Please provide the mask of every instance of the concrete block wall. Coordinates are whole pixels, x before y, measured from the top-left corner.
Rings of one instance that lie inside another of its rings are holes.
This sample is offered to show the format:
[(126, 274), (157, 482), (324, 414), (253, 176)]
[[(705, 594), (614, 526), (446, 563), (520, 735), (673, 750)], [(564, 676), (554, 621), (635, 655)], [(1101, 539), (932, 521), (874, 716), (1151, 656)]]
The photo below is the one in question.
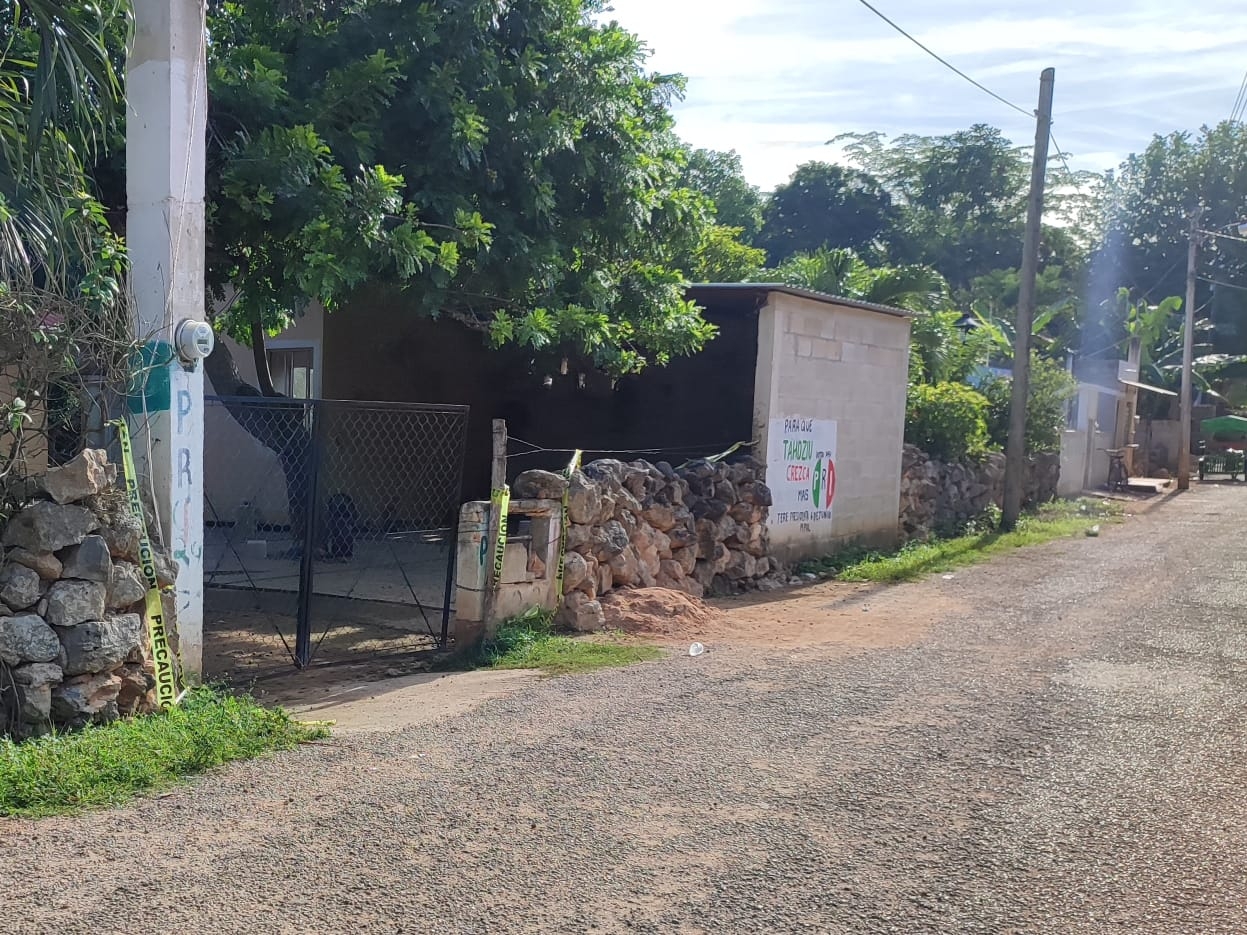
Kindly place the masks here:
[[(787, 562), (824, 553), (849, 540), (885, 545), (895, 540), (907, 389), (910, 323), (907, 317), (775, 292), (759, 316), (759, 357), (755, 388), (755, 434), (762, 442), (758, 450), (764, 453), (777, 420), (796, 417), (836, 422), (835, 470), (836, 488), (830, 519), (807, 523), (779, 523), (774, 511), (770, 524), (773, 554)], [(776, 466), (769, 464), (768, 482), (775, 488)]]

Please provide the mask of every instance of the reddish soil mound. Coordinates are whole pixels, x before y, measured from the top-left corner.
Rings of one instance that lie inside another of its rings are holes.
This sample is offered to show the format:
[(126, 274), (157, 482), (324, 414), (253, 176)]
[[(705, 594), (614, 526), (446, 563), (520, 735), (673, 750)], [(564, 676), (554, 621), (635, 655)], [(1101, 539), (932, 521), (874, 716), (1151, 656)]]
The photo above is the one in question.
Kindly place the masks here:
[(713, 631), (724, 623), (723, 615), (700, 600), (678, 591), (660, 588), (611, 591), (600, 599), (605, 615), (607, 628), (621, 630), (627, 633), (648, 634), (669, 636), (702, 634)]

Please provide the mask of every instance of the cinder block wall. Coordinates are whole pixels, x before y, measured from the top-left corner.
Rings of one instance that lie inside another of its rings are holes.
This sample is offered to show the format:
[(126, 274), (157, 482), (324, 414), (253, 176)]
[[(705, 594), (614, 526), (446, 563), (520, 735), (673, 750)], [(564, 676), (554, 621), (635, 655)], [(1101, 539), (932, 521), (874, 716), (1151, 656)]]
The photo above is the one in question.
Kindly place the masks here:
[(775, 292), (759, 316), (759, 355), (755, 393), (755, 429), (760, 451), (768, 453), (768, 483), (778, 492), (786, 465), (775, 462), (770, 438), (784, 419), (801, 418), (835, 423), (834, 440), (835, 495), (828, 516), (808, 522), (783, 522), (778, 516), (779, 502), (772, 511), (771, 531), (772, 553), (786, 562), (824, 554), (851, 542), (885, 546), (896, 541), (908, 370), (910, 320), (905, 316), (827, 303)]

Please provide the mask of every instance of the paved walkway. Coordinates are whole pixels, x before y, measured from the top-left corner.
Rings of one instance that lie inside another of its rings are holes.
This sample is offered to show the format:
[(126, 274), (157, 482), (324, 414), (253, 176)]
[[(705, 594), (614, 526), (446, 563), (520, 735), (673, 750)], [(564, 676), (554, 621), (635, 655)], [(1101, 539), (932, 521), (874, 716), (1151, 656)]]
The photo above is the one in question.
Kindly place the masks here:
[(1243, 933), (1247, 925), (1247, 560), (1243, 545), (1247, 490), (1201, 488), (1103, 535), (1030, 550), (958, 574), (868, 595), (825, 586), (773, 605), (777, 629), (824, 614), (796, 649), (715, 646), (700, 658), (675, 657), (625, 670), (529, 685), (463, 713), (395, 732), (351, 734), (266, 761), (237, 765), (167, 797), (77, 819), (0, 823), (4, 932), (476, 932)]

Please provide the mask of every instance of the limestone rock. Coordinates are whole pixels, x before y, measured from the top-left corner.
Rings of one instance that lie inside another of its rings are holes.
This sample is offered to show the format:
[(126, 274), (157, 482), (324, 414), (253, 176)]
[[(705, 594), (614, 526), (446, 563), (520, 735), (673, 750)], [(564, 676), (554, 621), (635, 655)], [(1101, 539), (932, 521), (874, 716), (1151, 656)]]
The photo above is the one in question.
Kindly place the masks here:
[(61, 645), (55, 633), (42, 618), (33, 613), (9, 617), (0, 617), (0, 660), (11, 667), (26, 663), (47, 663), (57, 659), (61, 651)]
[(568, 524), (566, 547), (569, 552), (573, 551), (583, 553), (592, 552), (592, 535), (593, 529), (590, 525), (576, 524)]
[(741, 551), (731, 551), (729, 561), (723, 572), (730, 580), (735, 581), (754, 578), (757, 574), (757, 559), (753, 556)]
[(629, 544), (621, 552), (610, 557), (608, 563), (612, 573), (613, 585), (617, 587), (633, 586), (641, 582), (641, 560), (634, 547)]
[(573, 473), (569, 483), (568, 494), (568, 514), (572, 523), (589, 525), (597, 521), (602, 505), (601, 494), (597, 485), (592, 483), (584, 473), (578, 471)]
[(99, 528), (99, 521), (93, 512), (81, 506), (61, 505), (48, 501), (38, 501), (19, 512), (8, 524), (4, 531), (3, 545), (13, 547), (19, 547), (31, 552), (56, 552), (65, 547), (81, 543), (85, 537)]
[(120, 668), (114, 673), (122, 680), (116, 700), (119, 714), (126, 717), (151, 711), (155, 707), (151, 695), (155, 687), (155, 678), (140, 664), (131, 664)]
[(117, 479), (117, 467), (109, 463), (105, 451), (97, 449), (86, 449), (64, 466), (50, 469), (41, 480), (41, 487), (58, 504), (74, 503), (99, 494), (114, 484)]
[(605, 628), (605, 614), (600, 602), (589, 598), (587, 594), (577, 591), (567, 595), (559, 617), (559, 622), (568, 628), (578, 632), (598, 632)]
[(148, 588), (137, 566), (123, 561), (113, 562), (106, 595), (106, 610), (111, 611), (128, 609), (144, 599)]
[(624, 551), (630, 543), (630, 537), (626, 529), (620, 522), (613, 520), (594, 530), (593, 535), (593, 553), (599, 562), (605, 562)]
[(106, 598), (106, 585), (96, 582), (69, 580), (63, 580), (53, 585), (48, 593), (46, 614), (48, 623), (56, 627), (69, 627), (89, 621), (99, 620), (104, 617)]
[(53, 717), (57, 722), (74, 725), (115, 719), (119, 714), (117, 699), (123, 685), (122, 677), (112, 672), (103, 672), (94, 674), (78, 676), (67, 679), (52, 691), (51, 707)]
[(79, 545), (68, 548), (61, 555), (63, 566), (63, 577), (97, 582), (106, 584), (110, 581), (113, 563), (107, 542), (99, 535), (89, 535)]
[(138, 562), (142, 529), (139, 519), (130, 514), (118, 514), (111, 517), (111, 521), (101, 525), (98, 534), (104, 539), (113, 558), (134, 562)]
[(672, 560), (677, 562), (682, 568), (685, 577), (691, 575), (695, 567), (697, 559), (697, 553), (695, 549), (689, 548), (677, 549), (672, 551)]
[(649, 500), (644, 505), (641, 515), (647, 524), (663, 533), (669, 532), (677, 523), (675, 510), (673, 506), (659, 503)]
[(586, 559), (578, 553), (569, 551), (564, 558), (563, 576), (564, 588), (565, 593), (579, 589), (580, 585), (588, 578), (589, 568)]
[(176, 585), (179, 567), (177, 562), (170, 557), (160, 548), (155, 548), (153, 558), (158, 584), (162, 587), (167, 588)]
[(137, 614), (127, 614), (100, 621), (94, 621), (57, 629), (66, 652), (65, 674), (71, 676), (112, 670), (122, 663), (142, 656), (143, 619)]
[(22, 548), (15, 548), (8, 551), (5, 556), (6, 561), (21, 565), (34, 571), (45, 581), (55, 581), (61, 577), (63, 568), (59, 559), (51, 552), (34, 553)]
[(596, 571), (596, 593), (600, 596), (609, 593), (613, 587), (613, 572), (609, 564), (598, 564)]
[(13, 679), (21, 689), (23, 701), (21, 717), (26, 724), (37, 725), (47, 724), (51, 718), (51, 703), (53, 686), (62, 682), (63, 674), (59, 666), (49, 663), (36, 663), (17, 667), (12, 670)]
[(512, 496), (518, 499), (538, 499), (561, 500), (568, 486), (567, 479), (559, 474), (543, 470), (531, 470), (520, 473), (512, 487)]
[(0, 600), (13, 611), (22, 611), (34, 606), (43, 595), (44, 583), (37, 572), (23, 565), (10, 562), (0, 569)]

